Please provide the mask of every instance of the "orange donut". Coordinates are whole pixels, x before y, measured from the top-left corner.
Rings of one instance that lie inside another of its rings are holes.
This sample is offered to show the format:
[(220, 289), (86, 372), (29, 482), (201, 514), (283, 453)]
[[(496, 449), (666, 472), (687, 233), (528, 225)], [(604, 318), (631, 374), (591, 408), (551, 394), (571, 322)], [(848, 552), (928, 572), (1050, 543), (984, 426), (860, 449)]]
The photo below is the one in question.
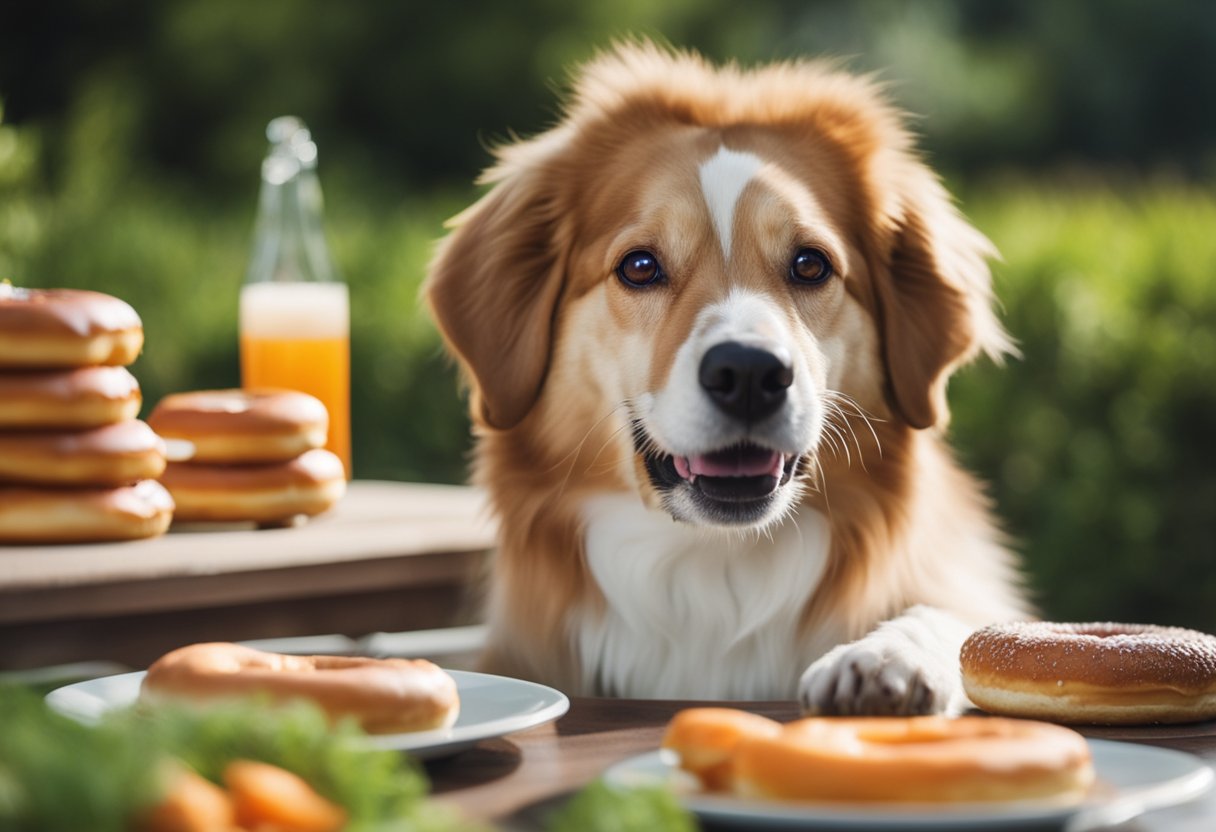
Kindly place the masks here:
[(0, 543), (13, 544), (98, 542), (141, 539), (161, 535), (169, 527), (173, 511), (173, 501), (167, 491), (155, 481), (149, 480), (130, 486), (116, 488), (46, 489), (0, 486)]
[(243, 463), (288, 461), (309, 450), (324, 447), (327, 438), (328, 416), (325, 406), (316, 398), (300, 392), (283, 390), (245, 390), (233, 389), (184, 393), (167, 396), (155, 407), (148, 420), (154, 429), (169, 442), (171, 460), (211, 463)]
[(59, 486), (116, 486), (159, 477), (165, 468), (165, 449), (163, 441), (144, 422), (133, 420), (82, 431), (31, 431), (0, 433), (0, 481)]
[(113, 366), (96, 366), (65, 370), (23, 371), (0, 373), (0, 430), (49, 428), (78, 429), (90, 428), (134, 419), (138, 414), (142, 400), (139, 384), (125, 368)]
[(1216, 636), (1180, 628), (1108, 623), (1067, 624), (1042, 622), (1023, 622), (985, 627), (968, 638), (959, 654), (965, 691), (977, 706), (994, 713), (1074, 723), (1109, 724), (1176, 723), (1216, 718)]
[(741, 741), (748, 737), (771, 737), (781, 733), (782, 725), (773, 720), (741, 710), (715, 707), (687, 708), (677, 714), (668, 725), (662, 741), (662, 747), (673, 751), (679, 755), (681, 768), (697, 776), (708, 791), (730, 791), (733, 783), (732, 773), (734, 752)]
[(0, 282), (0, 368), (30, 369), (100, 365), (128, 366), (138, 356), (143, 344), (143, 329), (139, 316), (127, 303), (108, 295), (86, 290), (54, 289), (22, 289)]
[(340, 459), (328, 451), (319, 449), (309, 451), (291, 461), (253, 465), (218, 465), (170, 462), (160, 480), (177, 501), (176, 519), (180, 521), (205, 521), (274, 523), (300, 515), (314, 516), (331, 508), (344, 494), (346, 486), (345, 472)]
[(158, 659), (148, 670), (141, 687), (140, 698), (147, 701), (181, 700), (200, 703), (261, 695), (279, 701), (306, 699), (318, 705), (334, 720), (353, 716), (369, 733), (392, 733), (443, 728), (452, 725), (460, 712), (456, 682), (430, 661), (331, 656), (293, 656), (266, 652), (230, 643), (205, 643), (179, 648)]
[(734, 753), (735, 792), (740, 796), (773, 799), (845, 802), (900, 802), (917, 803), (978, 802), (1040, 799), (1071, 801), (1082, 799), (1095, 778), (1086, 740), (1068, 728), (1044, 723), (986, 717), (925, 716), (900, 718), (808, 718), (789, 724), (778, 736), (745, 738)]

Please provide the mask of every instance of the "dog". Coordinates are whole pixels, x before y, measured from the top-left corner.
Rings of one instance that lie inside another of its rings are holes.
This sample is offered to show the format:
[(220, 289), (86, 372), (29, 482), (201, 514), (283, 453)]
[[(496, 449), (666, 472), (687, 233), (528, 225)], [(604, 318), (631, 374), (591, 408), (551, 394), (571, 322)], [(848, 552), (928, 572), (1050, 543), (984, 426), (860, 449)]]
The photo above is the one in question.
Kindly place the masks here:
[(487, 491), (501, 528), (488, 592), (485, 669), (586, 695), (741, 700), (798, 698), (808, 713), (899, 714), (942, 712), (961, 706), (958, 648), (974, 627), (1029, 614), (1019, 574), (980, 485), (957, 464), (945, 442), (947, 378), (980, 352), (998, 359), (1014, 349), (993, 311), (989, 241), (960, 215), (938, 179), (918, 157), (903, 120), (875, 82), (818, 62), (793, 62), (745, 70), (642, 41), (614, 46), (581, 67), (557, 125), (533, 138), (505, 144), (481, 179), (489, 192), (454, 219), (437, 247), (423, 291), (439, 330), (466, 379), (476, 443), (473, 479)]

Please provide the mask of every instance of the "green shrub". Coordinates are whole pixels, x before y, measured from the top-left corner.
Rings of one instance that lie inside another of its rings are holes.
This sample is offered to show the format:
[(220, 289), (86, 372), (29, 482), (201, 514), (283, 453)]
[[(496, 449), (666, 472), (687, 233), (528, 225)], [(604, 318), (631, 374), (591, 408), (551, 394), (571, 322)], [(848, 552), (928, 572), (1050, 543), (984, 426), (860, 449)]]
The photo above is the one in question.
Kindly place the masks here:
[[(952, 387), (953, 434), (965, 462), (991, 482), (997, 506), (1026, 556), (1030, 577), (1046, 614), (1062, 618), (1142, 619), (1216, 629), (1216, 573), (1213, 517), (1216, 501), (1216, 255), (1216, 199), (1198, 187), (1160, 182), (1044, 184), (992, 181), (970, 184), (966, 208), (976, 224), (994, 239), (1006, 259), (995, 268), (1007, 325), (1020, 342), (1024, 357), (1001, 368), (981, 365), (963, 372)], [(0, 125), (0, 275), (31, 286), (83, 286), (111, 292), (129, 300), (143, 316), (147, 331), (146, 351), (135, 366), (149, 406), (169, 391), (238, 384), (236, 305), (250, 240), (257, 174), (252, 171), (248, 199), (238, 205), (214, 202), (124, 172), (120, 118), (96, 143), (79, 142), (79, 161), (52, 186), (42, 184), (39, 134)], [(326, 176), (329, 242), (352, 291), (354, 470), (359, 477), (459, 482), (465, 474), (469, 429), (452, 370), (416, 300), (433, 241), (442, 234), (442, 222), (472, 197), (468, 190), (401, 203), (388, 184), (379, 192)]]
[(995, 267), (1007, 325), (1020, 342), (1023, 357), (998, 370), (984, 365), (963, 372), (952, 389), (953, 433), (966, 461), (991, 481), (998, 507), (1024, 553), (1045, 614), (1062, 619), (1107, 619), (1175, 623), (1216, 631), (1216, 566), (1213, 517), (1216, 502), (1216, 304), (1216, 201), (1208, 190), (1168, 183), (1034, 186), (1004, 182), (973, 193), (970, 215), (1000, 247), (1005, 261)]

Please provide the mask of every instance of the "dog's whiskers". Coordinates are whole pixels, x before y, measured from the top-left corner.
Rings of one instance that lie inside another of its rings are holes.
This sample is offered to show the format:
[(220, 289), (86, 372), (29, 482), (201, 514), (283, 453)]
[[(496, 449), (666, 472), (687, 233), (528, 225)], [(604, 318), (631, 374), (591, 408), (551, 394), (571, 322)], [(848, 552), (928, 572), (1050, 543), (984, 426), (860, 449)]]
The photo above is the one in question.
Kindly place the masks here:
[(812, 457), (811, 461), (817, 472), (816, 480), (817, 484), (816, 492), (823, 496), (826, 513), (830, 520), (832, 516), (832, 509), (830, 499), (828, 492), (827, 480), (823, 470), (822, 465), (818, 457)]
[[(603, 422), (611, 417), (623, 407), (627, 405), (627, 402), (622, 402), (612, 408), (593, 423), (576, 446), (556, 463), (547, 470), (551, 472), (568, 460), (569, 465), (557, 490), (557, 495), (563, 495), (576, 467), (583, 448), (587, 441)], [(590, 469), (598, 457), (598, 452), (586, 468)], [(600, 450), (602, 453), (603, 445)]]
[[(852, 397), (840, 391), (830, 389), (825, 391), (824, 397), (826, 401), (830, 402), (841, 415), (851, 432), (852, 427), (848, 417), (853, 416), (860, 418), (865, 425), (874, 441), (877, 453), (881, 459), (883, 452), (881, 442), (873, 423), (886, 421), (870, 414)], [(861, 451), (859, 442), (855, 432), (853, 434), (860, 455)], [(845, 411), (842, 405), (848, 408), (849, 412)]]
[[(626, 423), (620, 426), (611, 432), (602, 444), (587, 466), (586, 471), (589, 473), (597, 473), (596, 464), (600, 456), (603, 452), (621, 432), (629, 428), (630, 424)], [(604, 465), (603, 470), (608, 470), (613, 463), (610, 459)]]

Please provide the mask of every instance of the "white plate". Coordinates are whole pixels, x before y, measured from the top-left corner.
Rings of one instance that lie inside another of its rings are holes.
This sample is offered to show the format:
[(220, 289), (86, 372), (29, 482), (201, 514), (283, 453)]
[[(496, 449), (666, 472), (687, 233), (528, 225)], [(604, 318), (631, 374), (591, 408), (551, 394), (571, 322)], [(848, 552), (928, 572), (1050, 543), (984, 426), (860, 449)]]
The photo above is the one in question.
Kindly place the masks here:
[(668, 752), (656, 751), (630, 758), (610, 768), (603, 777), (611, 785), (622, 787), (665, 785), (675, 790), (684, 805), (703, 820), (745, 829), (790, 830), (848, 830), (852, 832), (922, 832), (982, 827), (986, 830), (1051, 829), (1079, 830), (1120, 823), (1149, 810), (1186, 802), (1204, 793), (1214, 783), (1213, 771), (1201, 759), (1183, 752), (1148, 746), (1102, 740), (1089, 740), (1098, 782), (1091, 797), (1079, 805), (1065, 807), (1028, 803), (1000, 804), (970, 804), (945, 807), (905, 805), (877, 808), (873, 805), (789, 803), (720, 797), (697, 792), (691, 777), (675, 767), (675, 757)]
[[(451, 728), (419, 732), (368, 736), (367, 741), (372, 748), (405, 751), (424, 759), (450, 755), (469, 748), (478, 742), (531, 728), (562, 716), (569, 708), (569, 699), (559, 691), (539, 684), (486, 674), (453, 670), (447, 671), (457, 683), (461, 704), (460, 716)], [(46, 696), (47, 705), (61, 714), (85, 723), (95, 722), (107, 711), (132, 705), (136, 702), (144, 672), (135, 672), (85, 681), (54, 690)]]

